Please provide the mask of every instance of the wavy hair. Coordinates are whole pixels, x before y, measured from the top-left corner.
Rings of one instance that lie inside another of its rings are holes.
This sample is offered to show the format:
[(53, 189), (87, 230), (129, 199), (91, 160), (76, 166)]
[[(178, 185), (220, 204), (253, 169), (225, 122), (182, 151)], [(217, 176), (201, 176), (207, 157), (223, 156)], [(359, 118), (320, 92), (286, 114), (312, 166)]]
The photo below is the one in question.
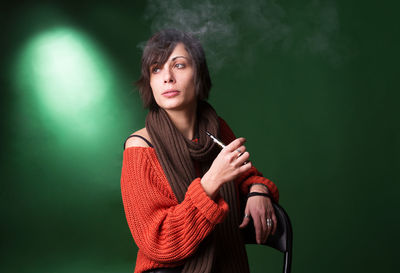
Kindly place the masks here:
[(194, 81), (196, 96), (198, 100), (204, 100), (208, 99), (209, 93), (212, 85), (206, 60), (204, 51), (199, 41), (188, 33), (174, 29), (166, 29), (158, 32), (149, 39), (144, 49), (141, 61), (141, 75), (136, 84), (138, 88), (145, 108), (154, 109), (158, 107), (158, 106), (154, 98), (150, 83), (150, 67), (156, 63), (161, 66), (165, 64), (168, 58), (178, 43), (182, 43), (191, 58), (194, 69)]

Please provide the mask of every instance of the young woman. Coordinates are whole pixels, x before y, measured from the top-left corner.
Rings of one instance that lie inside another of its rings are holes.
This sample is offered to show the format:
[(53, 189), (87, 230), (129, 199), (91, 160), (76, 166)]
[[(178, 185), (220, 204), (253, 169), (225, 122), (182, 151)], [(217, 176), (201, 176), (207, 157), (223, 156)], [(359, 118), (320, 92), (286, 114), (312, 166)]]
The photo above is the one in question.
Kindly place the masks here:
[[(248, 225), (252, 217), (258, 243), (266, 242), (268, 235), (275, 232), (277, 224), (270, 197), (278, 202), (279, 195), (276, 186), (256, 170), (248, 160), (250, 155), (246, 150), (244, 138), (236, 138), (227, 124), (206, 101), (211, 87), (211, 82), (203, 49), (198, 41), (189, 34), (176, 30), (163, 30), (151, 37), (144, 50), (142, 58), (142, 70), (138, 85), (144, 104), (149, 110), (146, 120), (146, 127), (132, 134), (126, 141), (122, 167), (121, 188), (126, 218), (133, 237), (139, 249), (134, 272), (249, 272), (247, 257), (240, 229)], [(250, 192), (257, 192), (246, 200), (244, 216), (240, 214), (240, 196), (245, 196)], [(222, 149), (207, 135), (207, 130), (227, 145)]]

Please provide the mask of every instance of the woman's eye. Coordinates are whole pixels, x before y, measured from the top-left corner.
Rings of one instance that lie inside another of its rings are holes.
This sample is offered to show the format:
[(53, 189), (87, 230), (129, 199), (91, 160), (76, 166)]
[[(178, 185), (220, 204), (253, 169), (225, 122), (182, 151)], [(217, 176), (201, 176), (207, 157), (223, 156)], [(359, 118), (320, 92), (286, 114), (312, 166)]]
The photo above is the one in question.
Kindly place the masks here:
[(179, 69), (186, 67), (185, 66), (185, 65), (181, 63), (178, 63), (174, 66)]
[(152, 69), (152, 73), (157, 73), (161, 70), (160, 69), (159, 67), (155, 67), (153, 68)]

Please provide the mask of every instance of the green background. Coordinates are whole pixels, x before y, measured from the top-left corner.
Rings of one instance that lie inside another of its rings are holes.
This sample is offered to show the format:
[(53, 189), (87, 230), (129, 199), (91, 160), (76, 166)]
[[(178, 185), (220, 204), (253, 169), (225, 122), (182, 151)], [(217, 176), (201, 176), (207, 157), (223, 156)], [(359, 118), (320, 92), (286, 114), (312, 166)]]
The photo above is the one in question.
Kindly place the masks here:
[[(237, 136), (244, 136), (254, 164), (267, 177), (276, 182), (281, 194), (281, 204), (290, 215), (294, 230), (293, 273), (310, 272), (396, 272), (400, 226), (399, 213), (399, 131), (398, 112), (399, 38), (398, 5), (373, 1), (249, 1), (245, 4), (211, 1), (200, 4), (185, 3), (178, 9), (179, 0), (157, 6), (160, 1), (142, 2), (132, 1), (108, 3), (83, 0), (76, 3), (69, 1), (45, 1), (9, 3), (1, 8), (1, 183), (1, 250), (0, 272), (133, 272), (137, 250), (125, 220), (119, 185), (123, 141), (132, 132), (143, 127), (146, 113), (132, 83), (139, 78), (141, 45), (163, 21), (174, 22), (182, 10), (199, 12), (204, 5), (210, 8), (194, 28), (217, 19), (204, 43), (214, 85), (209, 99), (217, 111), (230, 125)], [(281, 272), (282, 255), (266, 247), (248, 246), (251, 272)]]

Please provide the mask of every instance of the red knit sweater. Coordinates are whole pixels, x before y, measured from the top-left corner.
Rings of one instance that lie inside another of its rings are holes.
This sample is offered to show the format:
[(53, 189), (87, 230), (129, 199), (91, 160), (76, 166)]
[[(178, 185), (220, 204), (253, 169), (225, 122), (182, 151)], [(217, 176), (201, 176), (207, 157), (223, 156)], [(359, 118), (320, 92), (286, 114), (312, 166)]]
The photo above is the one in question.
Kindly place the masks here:
[[(153, 268), (166, 267), (175, 267), (183, 264), (185, 258), (193, 254), (200, 243), (213, 229), (215, 225), (223, 221), (229, 209), (227, 204), (221, 196), (214, 200), (210, 199), (200, 184), (201, 178), (194, 179), (188, 188), (184, 200), (179, 204), (170, 186), (158, 160), (154, 149), (150, 147), (129, 147), (124, 151), (121, 180), (121, 192), (127, 221), (133, 237), (139, 249), (136, 262), (135, 273), (142, 272)], [(235, 183), (242, 194), (247, 194), (249, 186), (254, 183), (261, 183), (267, 186), (276, 202), (279, 198), (279, 193), (274, 183), (261, 175), (253, 166), (251, 169), (236, 179)], [(221, 141), (228, 144), (236, 138), (227, 124), (220, 118)]]

